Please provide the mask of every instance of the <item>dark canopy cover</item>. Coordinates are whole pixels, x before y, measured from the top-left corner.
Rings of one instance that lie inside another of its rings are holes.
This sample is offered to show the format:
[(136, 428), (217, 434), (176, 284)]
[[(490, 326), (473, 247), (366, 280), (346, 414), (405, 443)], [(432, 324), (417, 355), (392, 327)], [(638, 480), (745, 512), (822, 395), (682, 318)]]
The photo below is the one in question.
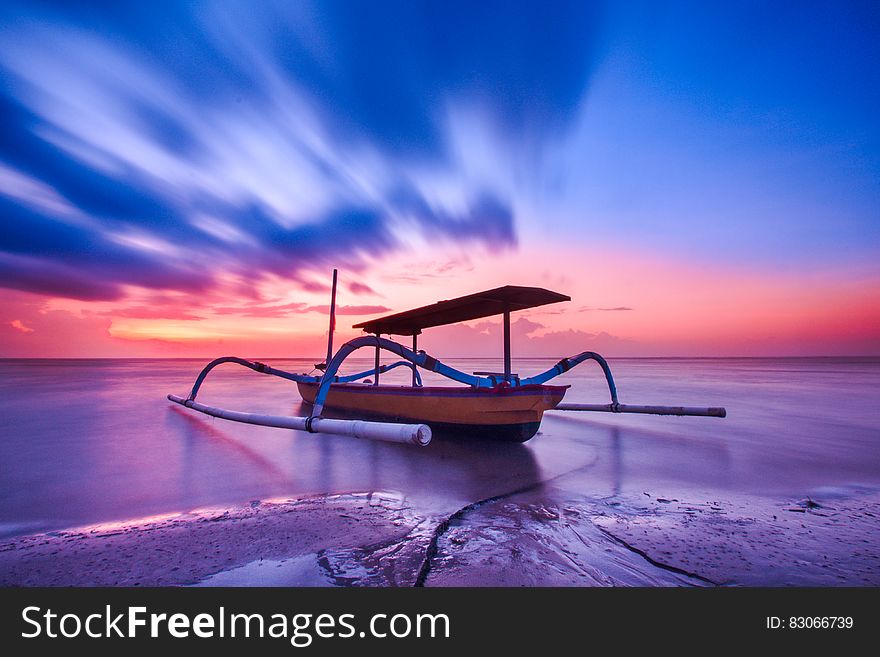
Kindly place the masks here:
[(423, 329), (502, 314), (506, 311), (517, 311), (548, 304), (572, 300), (568, 296), (541, 288), (516, 286), (505, 286), (453, 299), (441, 301), (430, 305), (356, 324), (352, 328), (362, 328), (366, 333), (397, 335), (417, 335)]

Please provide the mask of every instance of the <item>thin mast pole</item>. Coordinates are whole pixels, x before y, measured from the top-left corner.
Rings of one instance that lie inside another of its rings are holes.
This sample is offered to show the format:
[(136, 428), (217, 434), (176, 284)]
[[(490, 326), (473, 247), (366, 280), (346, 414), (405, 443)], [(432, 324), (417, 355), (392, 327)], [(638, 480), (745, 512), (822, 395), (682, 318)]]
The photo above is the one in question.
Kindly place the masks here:
[(327, 357), (325, 363), (328, 366), (333, 356), (333, 337), (335, 329), (335, 312), (337, 285), (337, 270), (334, 267), (332, 277), (332, 286), (329, 322)]

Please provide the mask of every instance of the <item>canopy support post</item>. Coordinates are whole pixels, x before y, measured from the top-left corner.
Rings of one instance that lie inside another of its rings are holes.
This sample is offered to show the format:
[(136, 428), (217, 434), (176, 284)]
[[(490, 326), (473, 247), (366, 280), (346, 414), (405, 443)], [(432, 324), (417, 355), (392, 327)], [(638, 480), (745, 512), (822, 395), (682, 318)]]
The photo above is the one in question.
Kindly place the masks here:
[[(415, 364), (412, 369), (412, 387), (417, 387), (417, 372)], [(412, 350), (414, 353), (418, 353), (417, 346), (417, 338), (418, 334), (414, 333), (412, 337)]]
[[(380, 364), (380, 348), (378, 339), (375, 350), (375, 362), (374, 381), (373, 386), (379, 386)], [(378, 338), (381, 336), (377, 333), (376, 336)]]
[(505, 308), (503, 315), (503, 339), (504, 361), (504, 379), (509, 382), (511, 378), (511, 357), (510, 334), (510, 310)]

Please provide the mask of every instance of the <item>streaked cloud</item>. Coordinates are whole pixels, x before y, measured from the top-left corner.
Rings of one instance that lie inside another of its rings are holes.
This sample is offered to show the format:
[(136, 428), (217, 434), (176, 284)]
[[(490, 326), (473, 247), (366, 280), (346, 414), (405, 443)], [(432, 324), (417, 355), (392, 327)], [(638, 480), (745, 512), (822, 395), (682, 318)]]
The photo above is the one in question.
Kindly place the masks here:
[[(347, 315), (358, 316), (371, 315), (388, 312), (392, 309), (382, 305), (340, 305), (335, 308), (336, 315)], [(304, 312), (314, 312), (322, 314), (328, 314), (330, 309), (328, 305), (315, 305), (304, 308)]]
[(606, 307), (601, 307), (581, 306), (578, 310), (578, 312), (592, 312), (596, 311), (605, 312), (610, 312), (631, 311), (634, 309), (626, 306)]
[(373, 288), (366, 284), (358, 281), (353, 281), (347, 284), (347, 289), (354, 294), (363, 295), (371, 295), (380, 296)]
[[(474, 245), (492, 252), (518, 243), (511, 181), (543, 143), (573, 120), (592, 66), (593, 10), (581, 3), (463, 3), (456, 2), (306, 3), (182, 2), (165, 4), (161, 12), (142, 7), (119, 12), (82, 7), (8, 3), (0, 13), (5, 38), (0, 43), (0, 68), (5, 80), (0, 99), (0, 214), (9, 228), (0, 235), (0, 267), (4, 287), (88, 300), (121, 298), (124, 286), (202, 293), (215, 287), (221, 274), (256, 284), (272, 275), (309, 287), (307, 272), (333, 265), (357, 272), (375, 259), (410, 248), (412, 241)], [(46, 272), (77, 271), (60, 285)]]

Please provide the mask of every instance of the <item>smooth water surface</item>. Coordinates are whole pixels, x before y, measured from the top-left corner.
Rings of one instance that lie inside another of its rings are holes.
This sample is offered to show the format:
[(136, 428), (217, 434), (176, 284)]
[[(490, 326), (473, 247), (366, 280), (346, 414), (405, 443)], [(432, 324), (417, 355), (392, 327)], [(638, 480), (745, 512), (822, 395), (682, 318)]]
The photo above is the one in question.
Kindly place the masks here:
[[(613, 415), (594, 413), (547, 413), (540, 433), (525, 445), (436, 441), (426, 448), (299, 433), (216, 420), (166, 401), (167, 392), (186, 395), (204, 360), (0, 360), (0, 536), (280, 497), (365, 490), (394, 490), (427, 510), (453, 508), (541, 480), (567, 493), (602, 497), (642, 491), (688, 491), (797, 496), (880, 485), (880, 359), (611, 359), (622, 403), (726, 406), (727, 419)], [(201, 390), (199, 401), (232, 409), (277, 414), (306, 414), (294, 384), (229, 364), (214, 370)], [(587, 362), (555, 381), (572, 385), (565, 401), (606, 403), (608, 394), (599, 368)], [(449, 360), (463, 371), (497, 370), (501, 364), (490, 360)], [(515, 368), (524, 375), (547, 369), (554, 360), (518, 360)], [(274, 366), (299, 372), (311, 370), (313, 360), (271, 360)], [(407, 382), (409, 372), (399, 369), (382, 377), (383, 382)], [(371, 359), (349, 359), (349, 372), (371, 367)]]

